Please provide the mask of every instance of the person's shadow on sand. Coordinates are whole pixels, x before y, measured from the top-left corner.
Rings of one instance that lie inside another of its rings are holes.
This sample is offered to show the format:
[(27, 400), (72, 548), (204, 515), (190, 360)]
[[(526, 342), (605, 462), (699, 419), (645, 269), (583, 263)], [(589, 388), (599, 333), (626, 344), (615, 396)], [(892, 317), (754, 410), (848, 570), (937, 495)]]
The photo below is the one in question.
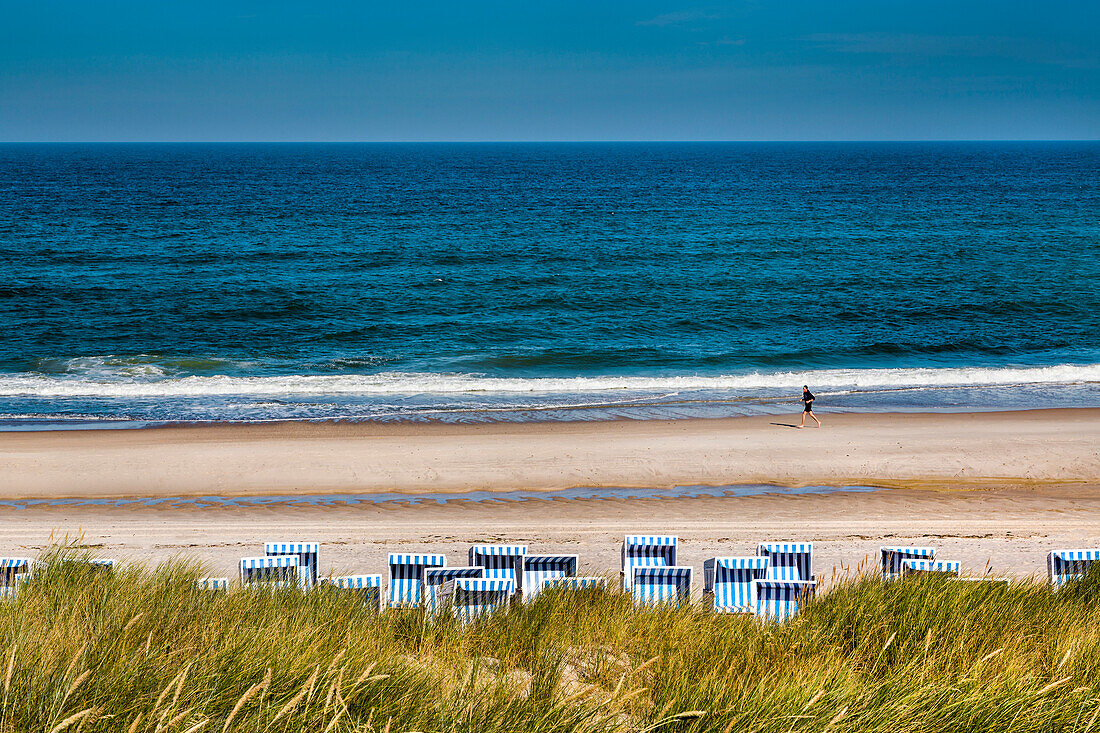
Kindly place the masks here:
[(799, 426), (795, 424), (781, 423), (773, 422), (772, 425), (793, 428), (799, 428)]

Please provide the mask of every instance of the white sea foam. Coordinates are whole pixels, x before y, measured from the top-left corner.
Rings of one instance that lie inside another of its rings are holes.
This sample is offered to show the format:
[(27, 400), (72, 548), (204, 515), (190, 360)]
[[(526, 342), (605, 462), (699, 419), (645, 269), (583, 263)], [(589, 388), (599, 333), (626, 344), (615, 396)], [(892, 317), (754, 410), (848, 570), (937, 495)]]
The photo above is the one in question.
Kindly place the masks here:
[(228, 395), (271, 397), (297, 397), (313, 395), (503, 394), (587, 394), (613, 392), (732, 392), (740, 394), (798, 392), (804, 383), (816, 391), (916, 389), (922, 388), (1087, 383), (1100, 382), (1100, 364), (1067, 364), (1043, 367), (855, 369), (765, 373), (758, 372), (720, 376), (519, 378), (501, 378), (480, 375), (390, 372), (367, 375), (193, 376), (160, 378), (149, 370), (136, 374), (128, 370), (106, 374), (100, 372), (80, 374), (0, 374), (0, 396), (53, 398), (86, 397), (126, 398), (193, 397)]

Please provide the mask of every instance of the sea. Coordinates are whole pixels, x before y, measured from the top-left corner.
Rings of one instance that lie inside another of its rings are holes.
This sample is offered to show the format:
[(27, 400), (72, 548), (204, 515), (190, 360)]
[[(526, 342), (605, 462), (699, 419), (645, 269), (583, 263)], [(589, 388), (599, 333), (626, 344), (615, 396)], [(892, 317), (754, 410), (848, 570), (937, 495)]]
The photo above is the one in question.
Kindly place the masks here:
[(810, 386), (823, 419), (833, 412), (906, 412), (1100, 406), (1100, 142), (926, 143), (99, 144), (0, 144), (0, 430), (295, 420), (446, 422), (679, 419), (797, 412), (802, 385)]

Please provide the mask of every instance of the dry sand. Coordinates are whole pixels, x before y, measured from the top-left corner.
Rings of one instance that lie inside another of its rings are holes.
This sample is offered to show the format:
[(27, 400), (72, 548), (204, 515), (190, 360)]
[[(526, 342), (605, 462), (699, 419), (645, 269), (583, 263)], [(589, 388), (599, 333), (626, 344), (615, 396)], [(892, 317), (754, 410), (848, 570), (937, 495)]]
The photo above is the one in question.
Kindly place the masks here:
[(541, 500), (410, 505), (397, 502), (316, 507), (174, 508), (165, 505), (0, 507), (0, 554), (31, 555), (65, 533), (77, 535), (103, 555), (151, 562), (181, 555), (208, 563), (213, 573), (231, 575), (237, 558), (260, 552), (263, 540), (314, 540), (324, 543), (321, 572), (384, 572), (386, 552), (439, 548), (460, 564), (470, 543), (485, 541), (525, 542), (533, 552), (576, 552), (589, 573), (616, 569), (622, 534), (673, 533), (681, 537), (681, 561), (699, 568), (705, 556), (752, 553), (760, 540), (814, 540), (818, 577), (857, 567), (883, 544), (933, 544), (942, 558), (962, 560), (969, 571), (1016, 575), (1040, 573), (1048, 549), (1100, 545), (1100, 410), (1052, 410), (1014, 413), (935, 415), (824, 415), (825, 429), (791, 430), (789, 418), (483, 426), (282, 425), (0, 434), (0, 495), (7, 499), (85, 497), (401, 492), (411, 493), (597, 486), (657, 486), (748, 483), (900, 486), (871, 493), (703, 498)]

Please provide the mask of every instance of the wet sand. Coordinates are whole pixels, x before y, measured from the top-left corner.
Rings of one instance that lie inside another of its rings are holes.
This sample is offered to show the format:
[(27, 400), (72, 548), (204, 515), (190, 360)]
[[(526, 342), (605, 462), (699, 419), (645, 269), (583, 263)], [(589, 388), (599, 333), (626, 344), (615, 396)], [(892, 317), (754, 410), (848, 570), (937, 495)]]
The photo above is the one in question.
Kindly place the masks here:
[(202, 561), (215, 574), (233, 576), (238, 558), (261, 553), (264, 540), (306, 540), (322, 542), (321, 573), (384, 572), (387, 552), (444, 551), (452, 564), (464, 564), (468, 545), (480, 542), (527, 543), (532, 553), (578, 553), (583, 573), (617, 572), (621, 539), (627, 533), (668, 533), (680, 536), (680, 561), (701, 571), (702, 560), (716, 555), (754, 554), (757, 542), (772, 540), (814, 541), (816, 574), (827, 583), (835, 573), (855, 570), (875, 556), (881, 544), (935, 545), (941, 558), (961, 560), (968, 574), (982, 574), (988, 565), (998, 576), (1042, 575), (1049, 549), (1100, 545), (1100, 486), (1093, 484), (976, 490), (894, 489), (873, 492), (719, 498), (530, 500), (519, 502), (454, 502), (413, 506), (393, 502), (340, 507), (158, 508), (143, 506), (110, 506), (0, 508), (0, 546), (4, 555), (34, 555), (54, 539), (82, 537), (82, 543), (100, 555), (150, 563), (178, 557)]

